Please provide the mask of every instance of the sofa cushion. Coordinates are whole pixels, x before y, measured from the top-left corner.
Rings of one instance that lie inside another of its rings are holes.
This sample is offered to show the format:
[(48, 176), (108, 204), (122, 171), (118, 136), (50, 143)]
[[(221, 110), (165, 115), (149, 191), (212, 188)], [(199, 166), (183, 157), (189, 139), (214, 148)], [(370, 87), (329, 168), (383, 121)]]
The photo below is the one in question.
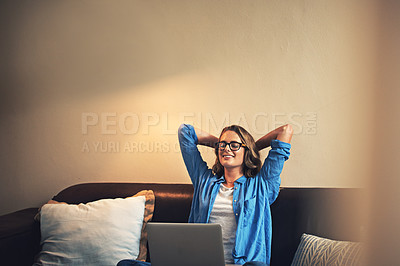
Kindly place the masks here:
[(154, 195), (152, 191), (146, 190), (128, 198), (104, 199), (79, 205), (62, 203), (52, 201), (42, 207), (40, 213), (42, 240), (42, 250), (38, 255), (37, 265), (57, 264), (80, 265), (116, 265), (121, 259), (132, 259), (145, 260), (147, 237), (145, 227), (152, 216), (154, 208)]
[(342, 241), (338, 241), (307, 234), (303, 234), (299, 245), (291, 265), (293, 266), (308, 265), (360, 265), (360, 262), (362, 254), (362, 244), (358, 242)]

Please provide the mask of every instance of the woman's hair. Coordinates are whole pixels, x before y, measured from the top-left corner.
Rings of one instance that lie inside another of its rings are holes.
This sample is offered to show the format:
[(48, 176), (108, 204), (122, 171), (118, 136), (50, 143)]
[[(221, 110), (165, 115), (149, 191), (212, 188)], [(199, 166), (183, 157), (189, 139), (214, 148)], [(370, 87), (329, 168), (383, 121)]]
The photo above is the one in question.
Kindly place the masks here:
[[(259, 152), (255, 144), (254, 138), (242, 127), (237, 125), (232, 125), (224, 128), (221, 133), (219, 139), (220, 139), (223, 134), (227, 131), (232, 131), (237, 133), (242, 142), (247, 146), (245, 147), (241, 147), (245, 149), (244, 158), (242, 168), (243, 166), (243, 173), (247, 178), (255, 176), (260, 171), (261, 167), (261, 162)], [(224, 175), (224, 168), (220, 163), (218, 154), (219, 150), (218, 147), (215, 147), (215, 151), (216, 157), (215, 163), (212, 169), (215, 174), (220, 177)]]

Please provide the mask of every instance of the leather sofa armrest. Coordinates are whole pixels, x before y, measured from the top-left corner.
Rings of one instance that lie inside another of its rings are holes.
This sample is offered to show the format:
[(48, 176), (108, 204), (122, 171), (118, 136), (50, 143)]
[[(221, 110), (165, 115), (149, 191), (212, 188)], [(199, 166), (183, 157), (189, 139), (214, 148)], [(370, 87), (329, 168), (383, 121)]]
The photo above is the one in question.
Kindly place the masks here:
[(29, 208), (1, 216), (0, 217), (0, 256), (2, 265), (33, 265), (34, 257), (39, 251), (40, 247), (40, 227), (38, 222), (34, 221), (34, 217), (39, 209), (36, 208)]

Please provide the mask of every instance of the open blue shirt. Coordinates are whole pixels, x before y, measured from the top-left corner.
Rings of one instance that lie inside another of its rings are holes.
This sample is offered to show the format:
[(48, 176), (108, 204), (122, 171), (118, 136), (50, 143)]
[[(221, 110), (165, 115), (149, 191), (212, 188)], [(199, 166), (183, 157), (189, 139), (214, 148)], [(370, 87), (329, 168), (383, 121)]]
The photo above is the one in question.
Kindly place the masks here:
[[(272, 140), (269, 154), (265, 160), (260, 172), (255, 177), (247, 178), (243, 176), (234, 182), (233, 209), (236, 218), (237, 226), (235, 244), (232, 255), (234, 259), (235, 264), (243, 264), (249, 261), (260, 261), (269, 264), (271, 253), (272, 221), (271, 217), (270, 206), (275, 200), (279, 194), (280, 176), (284, 162), (289, 158), (291, 145), (287, 143), (276, 140)], [(181, 151), (186, 167), (194, 187), (194, 192), (189, 221), (191, 223), (208, 223), (210, 214), (221, 183), (225, 182), (225, 178), (216, 176), (203, 160), (197, 147), (198, 141), (194, 128), (190, 125), (182, 124), (179, 129), (178, 134)]]

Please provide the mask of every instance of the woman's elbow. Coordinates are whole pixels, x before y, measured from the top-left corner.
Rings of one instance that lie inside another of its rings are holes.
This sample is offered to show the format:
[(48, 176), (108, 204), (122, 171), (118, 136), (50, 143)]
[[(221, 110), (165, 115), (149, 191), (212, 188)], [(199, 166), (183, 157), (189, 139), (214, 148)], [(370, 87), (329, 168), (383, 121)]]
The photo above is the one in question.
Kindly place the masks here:
[(282, 129), (282, 133), (288, 135), (292, 136), (293, 134), (293, 126), (292, 128), (291, 124), (288, 124), (284, 125)]
[(278, 134), (277, 139), (284, 142), (289, 143), (290, 143), (293, 135), (293, 127), (289, 124), (287, 124), (281, 127), (281, 132)]
[(183, 122), (178, 128), (178, 133), (179, 133), (185, 128), (185, 124)]

